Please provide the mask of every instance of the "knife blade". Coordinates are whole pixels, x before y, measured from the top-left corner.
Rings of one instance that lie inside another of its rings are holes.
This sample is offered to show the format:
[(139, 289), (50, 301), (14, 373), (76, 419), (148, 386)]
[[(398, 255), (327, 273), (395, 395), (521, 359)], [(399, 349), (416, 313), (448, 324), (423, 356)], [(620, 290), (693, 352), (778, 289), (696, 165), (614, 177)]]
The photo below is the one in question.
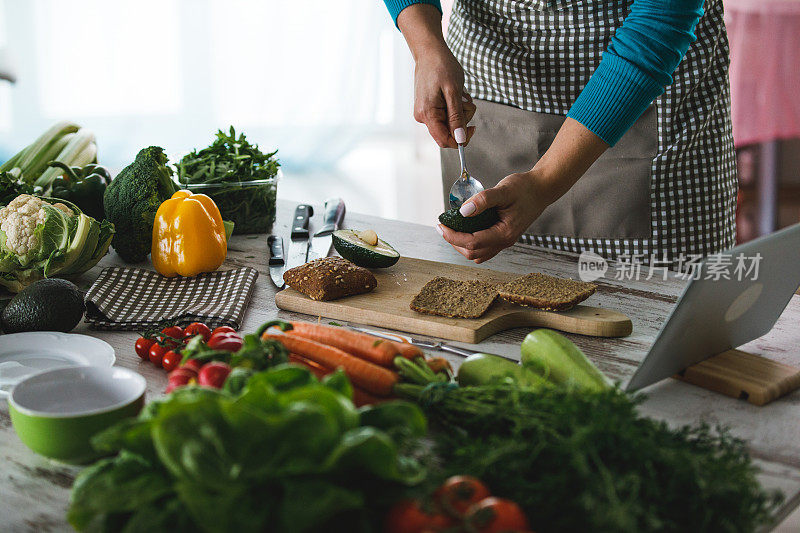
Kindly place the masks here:
[(283, 238), (277, 235), (272, 234), (268, 236), (267, 242), (270, 252), (269, 265), (270, 277), (278, 289), (281, 289), (286, 285), (282, 278), (285, 267), (283, 244)]
[(345, 206), (344, 201), (340, 198), (330, 198), (325, 201), (322, 226), (313, 236), (310, 246), (308, 257), (309, 261), (314, 259), (327, 257), (331, 247), (332, 239), (332, 233), (339, 228), (345, 213)]
[(310, 218), (313, 214), (313, 210), (312, 206), (305, 204), (301, 204), (296, 207), (292, 223), (289, 248), (286, 260), (286, 270), (299, 266), (306, 263), (307, 259), (309, 240), (309, 222)]

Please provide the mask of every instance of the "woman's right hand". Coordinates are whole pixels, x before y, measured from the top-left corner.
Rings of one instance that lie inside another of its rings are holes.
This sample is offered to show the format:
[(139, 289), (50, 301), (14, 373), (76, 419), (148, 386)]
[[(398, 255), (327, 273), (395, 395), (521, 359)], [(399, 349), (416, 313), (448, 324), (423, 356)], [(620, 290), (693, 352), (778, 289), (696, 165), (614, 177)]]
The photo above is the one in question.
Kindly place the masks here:
[(427, 4), (414, 4), (404, 9), (398, 17), (397, 22), (408, 44), (415, 61), (415, 90), (414, 119), (426, 125), (430, 134), (440, 147), (457, 148), (456, 136), (463, 142), (468, 141), (474, 132), (474, 127), (465, 127), (474, 115), (476, 108), (471, 98), (464, 89), (464, 74), (463, 69), (444, 41), (441, 28), (441, 15), (435, 7)]
[[(441, 148), (457, 148), (456, 130), (464, 128), (467, 143), (474, 132), (474, 126), (465, 128), (476, 112), (476, 107), (471, 98), (464, 89), (464, 75), (462, 67), (449, 49), (445, 45), (443, 49), (435, 50), (420, 55), (415, 66), (414, 117), (416, 121), (426, 125), (431, 136)], [(464, 141), (462, 136), (459, 140)]]

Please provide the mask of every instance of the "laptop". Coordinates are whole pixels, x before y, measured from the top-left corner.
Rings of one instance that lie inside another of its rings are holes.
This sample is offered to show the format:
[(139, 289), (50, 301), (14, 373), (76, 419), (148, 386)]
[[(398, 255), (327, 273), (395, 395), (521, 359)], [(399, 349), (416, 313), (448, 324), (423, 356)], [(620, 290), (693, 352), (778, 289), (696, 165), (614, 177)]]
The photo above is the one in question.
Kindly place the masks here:
[(626, 386), (626, 390), (635, 391), (674, 375), (690, 366), (722, 352), (738, 347), (765, 334), (771, 330), (800, 285), (800, 223), (738, 246), (726, 252), (708, 257), (687, 270), (690, 281), (661, 329), (647, 355)]

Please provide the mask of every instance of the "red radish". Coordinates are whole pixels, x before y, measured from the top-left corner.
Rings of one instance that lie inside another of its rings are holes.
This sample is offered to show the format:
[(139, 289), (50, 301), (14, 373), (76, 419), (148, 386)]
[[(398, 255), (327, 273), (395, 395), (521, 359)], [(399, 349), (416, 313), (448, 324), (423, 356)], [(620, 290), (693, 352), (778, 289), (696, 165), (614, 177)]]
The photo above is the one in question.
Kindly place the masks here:
[(199, 385), (212, 387), (215, 388), (222, 388), (227, 377), (231, 371), (231, 367), (225, 363), (221, 362), (209, 362), (203, 366), (198, 374), (197, 379)]
[(197, 374), (200, 370), (202, 366), (202, 363), (195, 359), (189, 359), (183, 364), (179, 368), (190, 370)]
[(168, 385), (165, 392), (169, 393), (173, 390), (179, 387), (190, 384), (196, 380), (197, 376), (195, 372), (191, 370), (182, 368), (179, 368), (172, 371), (168, 376)]
[(238, 351), (242, 346), (243, 342), (241, 337), (235, 333), (220, 333), (212, 335), (207, 345), (212, 349), (234, 352)]
[(168, 373), (168, 379), (171, 380), (175, 379), (178, 380), (184, 380), (197, 379), (197, 373), (190, 369), (184, 367), (180, 367)]
[(232, 327), (226, 326), (222, 326), (215, 328), (212, 332), (212, 336), (217, 334), (220, 333), (236, 333), (236, 332)]

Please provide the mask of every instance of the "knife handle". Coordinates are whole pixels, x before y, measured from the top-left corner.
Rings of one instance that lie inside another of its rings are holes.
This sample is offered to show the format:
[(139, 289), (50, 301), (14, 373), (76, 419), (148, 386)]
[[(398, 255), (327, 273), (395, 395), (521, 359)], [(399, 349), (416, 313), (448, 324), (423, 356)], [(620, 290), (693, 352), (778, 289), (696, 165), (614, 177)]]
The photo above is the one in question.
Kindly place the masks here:
[(340, 198), (328, 198), (324, 204), (324, 211), (322, 225), (321, 229), (314, 235), (323, 235), (334, 232), (340, 226), (345, 214), (345, 202)]
[(268, 237), (267, 242), (270, 249), (270, 256), (268, 264), (271, 265), (283, 265), (285, 261), (284, 260), (283, 241), (281, 237), (276, 235), (270, 235)]
[(301, 204), (297, 206), (294, 215), (291, 231), (291, 239), (294, 240), (309, 239), (309, 222), (310, 218), (313, 214), (313, 210), (312, 206), (305, 204)]

